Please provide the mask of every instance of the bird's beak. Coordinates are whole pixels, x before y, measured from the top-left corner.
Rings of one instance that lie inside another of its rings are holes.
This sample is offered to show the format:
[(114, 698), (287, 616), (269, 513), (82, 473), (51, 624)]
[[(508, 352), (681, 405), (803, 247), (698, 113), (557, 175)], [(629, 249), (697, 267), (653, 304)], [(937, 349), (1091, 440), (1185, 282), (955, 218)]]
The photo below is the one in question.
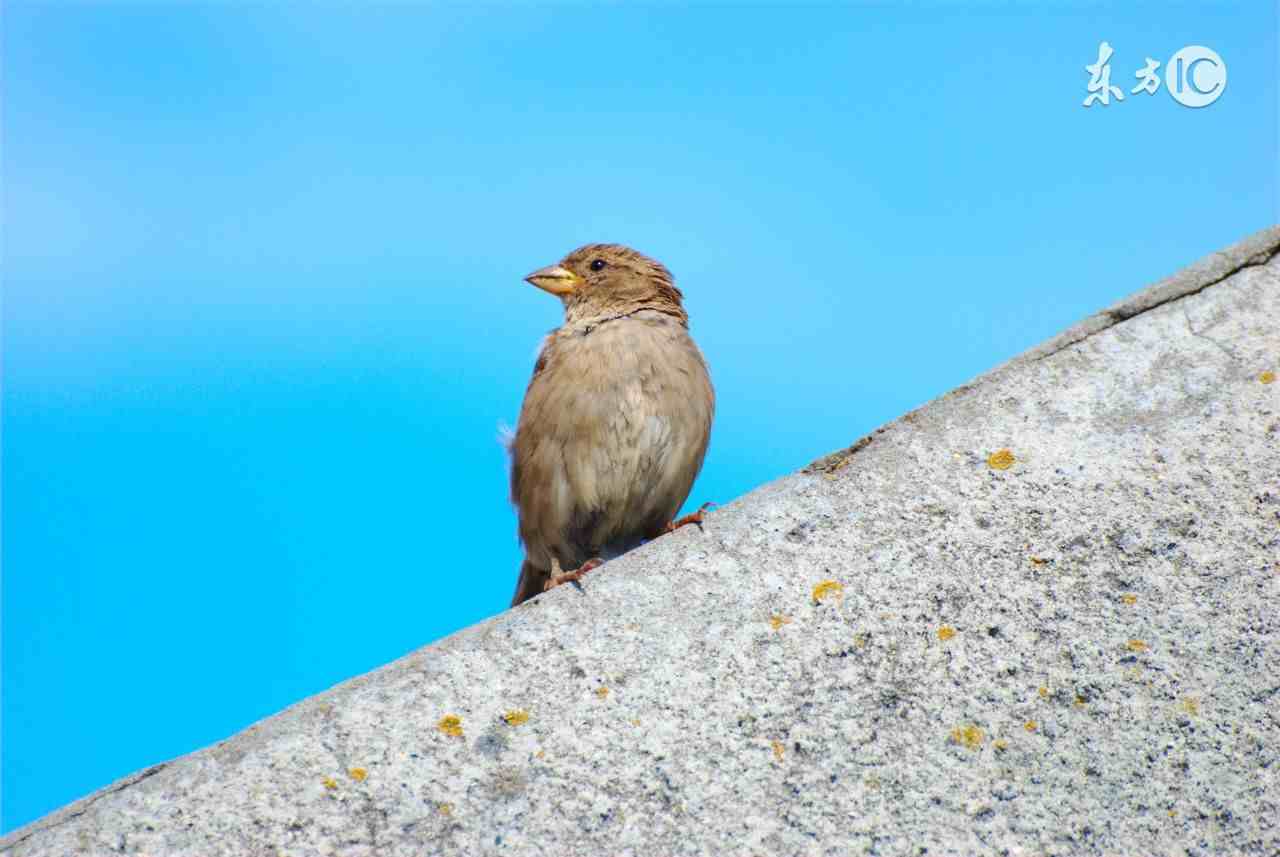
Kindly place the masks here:
[(572, 293), (580, 282), (580, 278), (572, 272), (558, 265), (553, 265), (537, 270), (524, 278), (527, 282), (554, 295), (563, 296)]

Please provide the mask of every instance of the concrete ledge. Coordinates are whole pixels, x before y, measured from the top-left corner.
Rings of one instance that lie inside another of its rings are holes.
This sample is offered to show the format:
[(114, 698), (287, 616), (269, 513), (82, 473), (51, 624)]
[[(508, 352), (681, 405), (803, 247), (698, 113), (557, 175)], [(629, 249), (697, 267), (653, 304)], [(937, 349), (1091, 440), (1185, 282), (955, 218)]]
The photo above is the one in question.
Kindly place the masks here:
[(689, 527), (608, 564), (577, 589), (565, 587), (290, 708), (223, 743), (127, 778), (1, 840), (0, 853), (17, 856), (79, 854), (224, 855), (631, 854), (1273, 854), (1280, 850), (1280, 389), (1280, 364), (1280, 227), (1273, 227), (1158, 283), (851, 446), (712, 513), (703, 532)]

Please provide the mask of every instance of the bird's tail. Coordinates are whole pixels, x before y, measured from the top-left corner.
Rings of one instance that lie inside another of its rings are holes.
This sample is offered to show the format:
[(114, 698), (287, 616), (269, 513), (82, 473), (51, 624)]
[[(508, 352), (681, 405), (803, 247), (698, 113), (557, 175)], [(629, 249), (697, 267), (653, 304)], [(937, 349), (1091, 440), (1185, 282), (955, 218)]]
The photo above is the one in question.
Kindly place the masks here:
[(514, 596), (511, 603), (513, 607), (541, 593), (548, 576), (547, 571), (537, 568), (526, 558), (522, 564), (521, 569)]

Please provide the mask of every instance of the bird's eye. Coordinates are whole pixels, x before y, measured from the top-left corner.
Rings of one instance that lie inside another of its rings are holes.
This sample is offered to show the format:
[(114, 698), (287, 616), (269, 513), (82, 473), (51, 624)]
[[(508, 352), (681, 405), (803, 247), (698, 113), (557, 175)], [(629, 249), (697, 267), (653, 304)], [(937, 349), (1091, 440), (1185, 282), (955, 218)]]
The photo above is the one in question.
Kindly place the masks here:
[(601, 259), (594, 259), (590, 264), (590, 269), (593, 271), (598, 271), (603, 270), (606, 266), (606, 262)]

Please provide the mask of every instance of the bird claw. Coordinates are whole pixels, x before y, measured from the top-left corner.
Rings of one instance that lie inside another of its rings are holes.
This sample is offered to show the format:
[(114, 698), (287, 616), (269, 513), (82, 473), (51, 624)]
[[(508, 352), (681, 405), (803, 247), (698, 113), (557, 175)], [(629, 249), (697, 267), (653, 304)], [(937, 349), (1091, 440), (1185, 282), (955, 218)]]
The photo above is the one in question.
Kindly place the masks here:
[(691, 524), (696, 524), (701, 530), (704, 519), (704, 513), (708, 510), (717, 507), (718, 503), (708, 502), (702, 505), (695, 512), (680, 518), (674, 520), (667, 525), (664, 531), (666, 533), (670, 533), (684, 526)]
[(594, 558), (588, 560), (575, 570), (560, 573), (558, 563), (554, 563), (553, 573), (544, 584), (544, 592), (567, 583), (573, 583), (581, 588), (578, 583), (585, 574), (603, 564), (603, 560), (599, 558)]

